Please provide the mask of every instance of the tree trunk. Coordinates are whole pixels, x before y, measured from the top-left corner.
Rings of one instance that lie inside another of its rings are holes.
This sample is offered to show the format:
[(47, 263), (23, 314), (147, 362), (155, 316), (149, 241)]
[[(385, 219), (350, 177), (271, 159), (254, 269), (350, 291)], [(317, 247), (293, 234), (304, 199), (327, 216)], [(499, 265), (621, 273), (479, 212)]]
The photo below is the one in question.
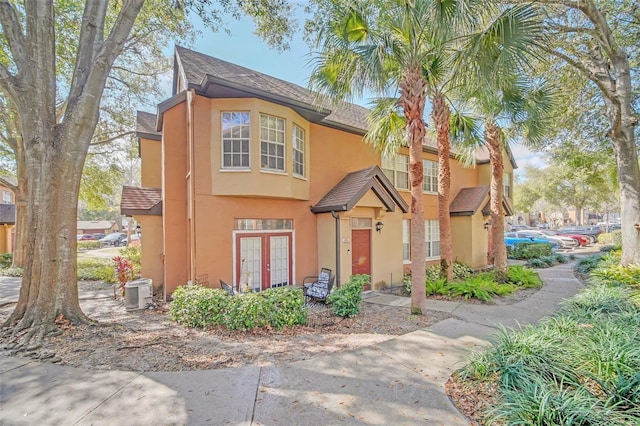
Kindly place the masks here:
[(441, 275), (446, 277), (447, 281), (453, 281), (453, 253), (451, 235), (450, 204), (450, 153), (451, 149), (450, 142), (450, 111), (446, 103), (444, 95), (438, 91), (433, 98), (433, 116), (436, 127), (437, 135), (438, 157), (438, 206), (440, 245), (441, 268)]
[(493, 122), (487, 122), (485, 130), (485, 139), (489, 153), (491, 169), (490, 202), (491, 232), (492, 236), (491, 241), (495, 278), (497, 282), (506, 282), (508, 274), (508, 268), (506, 247), (504, 243), (504, 222), (503, 199), (503, 174), (504, 168), (500, 128)]
[(426, 101), (425, 89), (426, 85), (419, 68), (407, 72), (400, 84), (401, 95), (399, 102), (403, 109), (407, 122), (407, 128), (410, 158), (409, 173), (411, 188), (411, 248), (412, 276), (411, 309), (412, 314), (426, 315), (425, 257), (425, 232), (422, 184), (423, 180), (422, 145), (426, 132), (426, 126), (423, 119), (424, 109)]

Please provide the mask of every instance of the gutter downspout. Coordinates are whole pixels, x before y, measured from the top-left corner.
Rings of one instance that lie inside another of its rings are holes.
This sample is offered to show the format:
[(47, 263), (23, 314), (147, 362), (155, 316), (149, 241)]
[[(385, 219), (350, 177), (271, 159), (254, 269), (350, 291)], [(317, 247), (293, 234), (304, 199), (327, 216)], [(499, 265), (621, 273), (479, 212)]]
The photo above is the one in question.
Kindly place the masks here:
[(331, 211), (331, 215), (335, 220), (335, 247), (336, 255), (335, 253), (336, 259), (335, 258), (336, 265), (336, 285), (340, 288), (340, 228), (339, 217), (335, 211)]

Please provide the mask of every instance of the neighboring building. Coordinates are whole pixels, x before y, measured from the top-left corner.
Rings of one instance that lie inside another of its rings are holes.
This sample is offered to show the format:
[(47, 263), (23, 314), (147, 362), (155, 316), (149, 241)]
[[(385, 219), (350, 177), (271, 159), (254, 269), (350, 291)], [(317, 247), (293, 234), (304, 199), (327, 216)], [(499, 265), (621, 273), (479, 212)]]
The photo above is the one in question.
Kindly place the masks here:
[(116, 223), (112, 221), (77, 221), (77, 234), (93, 234), (98, 233), (107, 234), (118, 231), (118, 228)]
[[(12, 190), (8, 187), (0, 183), (0, 196), (2, 197), (0, 201), (0, 254), (7, 253), (13, 253), (15, 241), (15, 227), (16, 215), (15, 196)], [(8, 183), (13, 183), (11, 179)]]
[[(302, 87), (205, 55), (179, 47), (175, 48), (173, 96), (158, 106), (158, 115), (139, 112), (137, 132), (142, 166), (142, 188), (123, 187), (121, 213), (134, 217), (142, 228), (142, 275), (153, 279), (155, 289), (163, 288), (168, 297), (178, 285), (199, 281), (217, 287), (220, 278), (240, 289), (248, 285), (256, 290), (301, 283), (305, 276), (316, 275), (322, 266), (337, 271), (337, 283), (346, 282), (351, 274), (370, 273), (374, 287), (399, 282), (410, 267), (410, 206), (408, 150), (403, 148), (394, 158), (384, 158), (363, 141), (368, 110), (349, 103), (330, 109), (315, 107), (312, 94)], [(479, 269), (487, 265), (487, 230), (490, 170), (487, 159), (479, 155), (476, 168), (465, 168), (457, 160), (451, 160), (452, 226), (454, 258)], [(424, 193), (427, 260), (438, 261), (440, 253), (437, 190), (437, 148), (423, 146), (425, 172)], [(511, 204), (513, 161), (505, 161), (506, 207)]]

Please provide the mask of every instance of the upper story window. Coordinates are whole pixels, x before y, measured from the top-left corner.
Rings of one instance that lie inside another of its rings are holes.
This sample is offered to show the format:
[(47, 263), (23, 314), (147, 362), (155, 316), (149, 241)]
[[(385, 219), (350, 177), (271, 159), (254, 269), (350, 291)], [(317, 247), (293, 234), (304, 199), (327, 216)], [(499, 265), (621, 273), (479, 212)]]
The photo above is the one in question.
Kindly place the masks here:
[(512, 174), (508, 173), (504, 173), (503, 176), (503, 192), (504, 196), (508, 198), (512, 198), (512, 191), (511, 182)]
[(285, 120), (277, 117), (261, 114), (260, 119), (261, 158), (261, 169), (284, 172), (285, 170)]
[(423, 192), (438, 193), (438, 163), (434, 161), (427, 160), (423, 160)]
[(409, 156), (397, 154), (394, 158), (382, 157), (382, 167), (383, 171), (397, 189), (409, 190)]
[(250, 168), (250, 116), (249, 112), (222, 112), (222, 168)]
[(305, 177), (304, 163), (305, 161), (305, 130), (295, 125), (293, 125), (293, 174), (301, 177)]
[(2, 191), (2, 203), (5, 204), (12, 204), (13, 202), (12, 193), (9, 191)]

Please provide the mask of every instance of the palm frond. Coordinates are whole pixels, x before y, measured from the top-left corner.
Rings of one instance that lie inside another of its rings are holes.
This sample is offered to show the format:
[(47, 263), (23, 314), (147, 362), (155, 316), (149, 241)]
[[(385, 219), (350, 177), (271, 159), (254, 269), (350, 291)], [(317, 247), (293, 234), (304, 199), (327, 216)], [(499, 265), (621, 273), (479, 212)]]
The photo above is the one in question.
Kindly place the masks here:
[(375, 98), (371, 104), (371, 111), (369, 115), (368, 120), (370, 127), (368, 132), (365, 136), (365, 141), (382, 152), (383, 156), (390, 157), (394, 157), (401, 146), (406, 146), (406, 139), (405, 130), (407, 125), (407, 121), (399, 106), (397, 98)]
[(476, 152), (479, 147), (484, 145), (482, 129), (482, 121), (480, 118), (457, 111), (451, 113), (450, 118), (450, 130), (456, 158), (462, 162), (466, 166), (471, 166), (475, 165), (476, 157)]

